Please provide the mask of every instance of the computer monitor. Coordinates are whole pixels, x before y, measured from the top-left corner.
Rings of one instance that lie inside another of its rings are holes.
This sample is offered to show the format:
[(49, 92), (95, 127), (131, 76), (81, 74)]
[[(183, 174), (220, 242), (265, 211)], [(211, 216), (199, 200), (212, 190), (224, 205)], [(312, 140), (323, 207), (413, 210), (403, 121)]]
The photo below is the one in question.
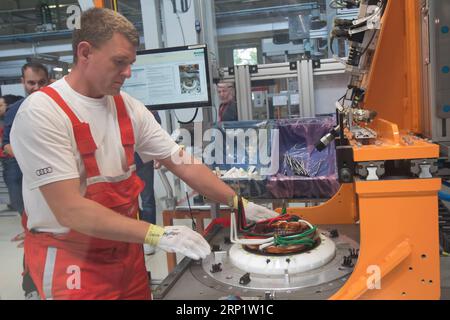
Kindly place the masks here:
[(132, 76), (124, 83), (123, 90), (142, 102), (153, 110), (162, 110), (188, 108), (206, 107), (211, 106), (211, 95), (207, 49), (206, 45), (197, 45), (150, 50), (138, 51), (136, 61), (132, 67)]

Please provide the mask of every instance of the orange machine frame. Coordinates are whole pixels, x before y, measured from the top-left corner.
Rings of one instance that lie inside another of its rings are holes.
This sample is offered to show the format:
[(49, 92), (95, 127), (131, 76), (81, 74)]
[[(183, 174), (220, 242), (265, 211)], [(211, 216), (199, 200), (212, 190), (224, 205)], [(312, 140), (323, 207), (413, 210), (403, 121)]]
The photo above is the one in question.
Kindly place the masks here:
[[(102, 8), (106, 7), (110, 8), (115, 11), (118, 11), (118, 7), (117, 0), (93, 0), (94, 6), (98, 8)], [(109, 1), (109, 5), (108, 3)]]
[(94, 2), (94, 6), (98, 8), (103, 8), (104, 6), (104, 0), (93, 0)]
[[(315, 208), (289, 208), (288, 212), (302, 217), (316, 224), (347, 224), (360, 222), (360, 254), (352, 274), (346, 283), (331, 299), (440, 299), (440, 272), (438, 222), (438, 199), (437, 194), (441, 187), (440, 179), (420, 179), (366, 181), (358, 180), (349, 184), (343, 184), (337, 195), (327, 203)], [(420, 0), (390, 0), (384, 14), (377, 47), (368, 76), (364, 80), (364, 84), (367, 89), (365, 103), (367, 109), (378, 111), (379, 119), (371, 126), (379, 135), (379, 144), (363, 146), (351, 140), (351, 136), (347, 134), (352, 146), (355, 163), (362, 162), (410, 159), (430, 159), (439, 157), (439, 147), (417, 137), (410, 133), (419, 133), (422, 104), (421, 62)], [(372, 286), (375, 280), (379, 280), (379, 286)]]

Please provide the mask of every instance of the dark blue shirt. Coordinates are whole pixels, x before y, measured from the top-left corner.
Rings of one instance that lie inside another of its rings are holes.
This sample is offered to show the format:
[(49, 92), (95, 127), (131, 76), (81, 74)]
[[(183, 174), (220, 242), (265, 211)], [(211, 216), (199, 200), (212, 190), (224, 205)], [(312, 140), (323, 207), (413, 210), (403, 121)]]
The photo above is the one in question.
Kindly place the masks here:
[(4, 119), (4, 131), (3, 135), (2, 144), (4, 146), (8, 144), (10, 144), (10, 134), (14, 119), (21, 105), (25, 99), (26, 98), (19, 100), (9, 106), (5, 114)]

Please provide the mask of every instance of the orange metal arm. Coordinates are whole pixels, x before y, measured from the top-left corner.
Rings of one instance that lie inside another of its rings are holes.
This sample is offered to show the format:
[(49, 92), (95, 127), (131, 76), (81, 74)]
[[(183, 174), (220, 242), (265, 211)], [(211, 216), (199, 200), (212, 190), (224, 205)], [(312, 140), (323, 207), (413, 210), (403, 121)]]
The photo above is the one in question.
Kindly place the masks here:
[[(378, 264), (380, 270), (380, 274), (382, 278), (388, 274), (411, 254), (412, 250), (409, 240), (405, 240), (398, 245), (398, 246), (382, 259), (382, 262)], [(367, 274), (360, 277), (356, 280), (356, 279), (347, 286), (341, 290), (336, 294), (329, 299), (333, 300), (352, 300), (360, 298), (366, 291), (370, 289), (368, 283), (371, 275)]]

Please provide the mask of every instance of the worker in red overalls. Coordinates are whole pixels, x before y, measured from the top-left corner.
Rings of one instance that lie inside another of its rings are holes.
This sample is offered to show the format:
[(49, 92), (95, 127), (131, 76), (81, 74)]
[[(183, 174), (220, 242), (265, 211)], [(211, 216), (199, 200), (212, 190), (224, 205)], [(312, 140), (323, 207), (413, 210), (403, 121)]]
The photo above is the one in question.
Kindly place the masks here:
[[(121, 15), (109, 9), (90, 9), (81, 15), (81, 29), (75, 30), (73, 35), (74, 67), (69, 75), (27, 98), (16, 116), (11, 135), (11, 143), (24, 176), (25, 223), (26, 228), (25, 249), (26, 265), (43, 299), (150, 299), (150, 292), (144, 260), (142, 244), (146, 243), (170, 252), (177, 252), (194, 259), (206, 258), (211, 248), (201, 235), (184, 226), (160, 227), (137, 219), (139, 194), (144, 185), (137, 176), (134, 161), (134, 152), (138, 153), (144, 163), (153, 160), (157, 160), (194, 189), (214, 200), (236, 206), (236, 194), (206, 167), (185, 153), (158, 124), (142, 103), (120, 90), (125, 80), (131, 76), (131, 66), (135, 59), (140, 36), (131, 23)], [(274, 216), (274, 212), (246, 201), (246, 217), (254, 220)]]

